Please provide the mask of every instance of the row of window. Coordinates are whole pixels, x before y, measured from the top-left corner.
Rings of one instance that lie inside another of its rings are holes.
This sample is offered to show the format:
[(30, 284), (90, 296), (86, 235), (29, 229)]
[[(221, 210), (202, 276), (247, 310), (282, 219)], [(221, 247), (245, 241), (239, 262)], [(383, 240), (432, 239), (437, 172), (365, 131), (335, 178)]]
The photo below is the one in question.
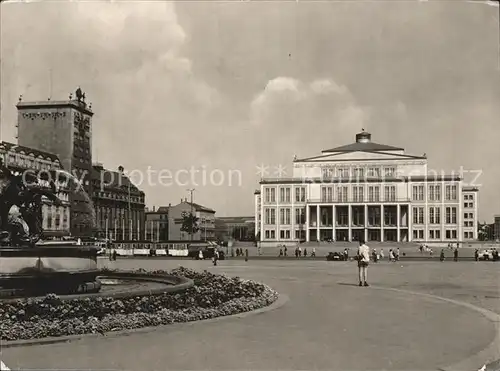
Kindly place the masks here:
[(464, 208), (473, 208), (474, 206), (473, 202), (465, 202), (464, 204)]
[(95, 191), (94, 193), (94, 197), (96, 197), (112, 199), (123, 201), (129, 201), (135, 203), (143, 203), (144, 201), (144, 197), (130, 196), (129, 198), (128, 194), (124, 194), (113, 192), (99, 192)]
[(60, 165), (57, 164), (56, 166), (50, 161), (44, 159), (38, 158), (34, 158), (30, 156), (23, 155), (10, 153), (5, 159), (4, 157), (4, 163), (9, 164), (23, 168), (33, 169), (38, 170), (49, 170)]
[(470, 194), (465, 194), (464, 196), (464, 200), (468, 200), (473, 201), (474, 199), (474, 195)]
[(474, 222), (472, 221), (464, 221), (464, 227), (474, 227)]
[(328, 168), (322, 168), (322, 178), (327, 179), (336, 177), (343, 178), (353, 177), (356, 178), (372, 177), (379, 178), (383, 176), (386, 177), (395, 177), (397, 173), (397, 170), (395, 166), (379, 167), (365, 167), (361, 166), (355, 167), (346, 167)]
[[(442, 201), (442, 189), (441, 185), (437, 184), (432, 184), (428, 186), (427, 200), (432, 201)], [(444, 190), (444, 201), (456, 201), (459, 199), (457, 198), (458, 186), (456, 185), (445, 185)], [(425, 185), (412, 185), (412, 201), (424, 201), (425, 199), (424, 193), (425, 189)]]
[[(428, 232), (428, 239), (431, 240), (441, 240), (442, 238), (440, 229), (430, 229)], [(445, 232), (444, 237), (445, 239), (456, 240), (458, 235), (456, 229), (446, 229)], [(423, 240), (425, 239), (424, 234), (424, 230), (420, 229), (414, 229), (413, 232), (413, 240)]]
[[(441, 207), (429, 207), (428, 214), (428, 224), (441, 224)], [(425, 224), (425, 207), (413, 207), (413, 219), (412, 217), (413, 224)], [(444, 217), (445, 224), (457, 224), (457, 207), (445, 207), (445, 219)]]
[[(279, 214), (280, 220), (279, 218), (280, 225), (291, 225), (291, 208), (279, 208)], [(276, 208), (265, 208), (264, 213), (264, 220), (265, 224), (272, 225), (276, 224)], [(304, 224), (306, 216), (305, 215), (305, 208), (296, 208), (294, 213), (295, 217), (295, 224)]]
[[(377, 202), (382, 201), (381, 186), (377, 185), (371, 185), (367, 186), (361, 185), (352, 186), (352, 202), (361, 202), (365, 201), (372, 202)], [(348, 202), (349, 192), (349, 186), (338, 185), (336, 186), (325, 186), (321, 187), (321, 202)], [(429, 201), (442, 201), (442, 186), (437, 184), (428, 186), (428, 190), (427, 197)], [(458, 201), (458, 185), (446, 185), (444, 188), (444, 201)], [(412, 185), (412, 201), (425, 201), (425, 185)], [(396, 186), (392, 185), (385, 185), (383, 188), (383, 200), (388, 201), (396, 201), (397, 196), (396, 191)], [(279, 203), (290, 203), (292, 198), (292, 187), (279, 187)], [(265, 203), (276, 203), (276, 187), (264, 187), (264, 199)], [(306, 187), (294, 187), (295, 194), (294, 197), (295, 202), (306, 202)]]
[[(273, 240), (276, 239), (276, 231), (273, 229), (269, 230), (264, 230), (264, 235), (265, 239), (269, 239)], [(282, 240), (287, 239), (291, 239), (292, 237), (292, 231), (288, 230), (280, 230), (280, 239)], [(304, 240), (306, 237), (306, 231), (304, 230), (295, 230), (294, 233), (294, 238)]]

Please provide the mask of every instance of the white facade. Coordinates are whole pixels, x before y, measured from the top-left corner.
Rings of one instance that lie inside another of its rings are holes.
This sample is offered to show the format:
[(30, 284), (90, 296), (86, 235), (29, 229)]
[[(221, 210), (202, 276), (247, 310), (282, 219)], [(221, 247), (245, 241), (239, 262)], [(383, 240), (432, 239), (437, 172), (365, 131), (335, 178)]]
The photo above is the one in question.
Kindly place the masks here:
[(404, 242), (408, 241), (451, 242), (477, 239), (477, 189), (463, 188), (462, 178), (458, 175), (437, 174), (427, 169), (427, 157), (406, 155), (404, 149), (372, 143), (370, 133), (363, 132), (356, 135), (356, 143), (324, 151), (319, 156), (294, 160), (293, 178), (263, 179), (261, 183), (260, 195), (256, 196), (256, 229), (261, 231), (261, 241), (280, 241), (355, 240)]

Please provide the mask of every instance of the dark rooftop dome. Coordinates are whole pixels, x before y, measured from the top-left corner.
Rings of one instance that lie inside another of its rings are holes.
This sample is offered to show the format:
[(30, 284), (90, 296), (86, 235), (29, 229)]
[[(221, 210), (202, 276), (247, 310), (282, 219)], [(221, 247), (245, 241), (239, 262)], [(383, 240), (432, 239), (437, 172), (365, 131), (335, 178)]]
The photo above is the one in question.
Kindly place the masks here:
[(345, 152), (368, 151), (404, 151), (404, 148), (395, 147), (387, 145), (375, 143), (371, 141), (371, 134), (362, 129), (362, 131), (356, 134), (356, 142), (351, 144), (346, 145), (322, 151), (323, 153), (328, 152)]

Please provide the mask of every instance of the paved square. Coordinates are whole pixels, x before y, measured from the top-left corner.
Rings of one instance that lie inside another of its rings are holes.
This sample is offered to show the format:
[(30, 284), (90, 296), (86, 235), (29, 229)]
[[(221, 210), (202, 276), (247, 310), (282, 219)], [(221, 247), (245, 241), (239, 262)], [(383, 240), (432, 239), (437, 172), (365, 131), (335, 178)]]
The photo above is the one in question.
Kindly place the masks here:
[(85, 339), (71, 343), (2, 349), (1, 359), (11, 368), (66, 369), (182, 370), (254, 370), (288, 369), (295, 370), (434, 370), (438, 369), (477, 370), (484, 364), (499, 359), (498, 320), (500, 312), (498, 264), (485, 262), (437, 262), (379, 263), (370, 265), (369, 280), (372, 286), (368, 288), (357, 287), (357, 268), (354, 262), (298, 261), (222, 261), (216, 268), (208, 261), (138, 260), (125, 259), (112, 262), (102, 259), (100, 263), (123, 269), (170, 269), (180, 265), (263, 281), (288, 297), (286, 304), (273, 311), (242, 318), (229, 318), (218, 321), (171, 325), (152, 332), (119, 337)]

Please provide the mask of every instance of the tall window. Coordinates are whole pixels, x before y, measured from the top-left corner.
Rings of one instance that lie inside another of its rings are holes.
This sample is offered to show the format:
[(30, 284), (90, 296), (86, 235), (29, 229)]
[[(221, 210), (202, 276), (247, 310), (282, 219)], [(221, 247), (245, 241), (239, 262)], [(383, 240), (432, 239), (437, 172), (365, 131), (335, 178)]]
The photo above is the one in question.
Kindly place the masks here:
[(273, 187), (266, 187), (264, 191), (265, 193), (265, 202), (268, 203), (275, 203), (276, 201), (276, 189)]
[(289, 208), (288, 207), (285, 211), (285, 224), (290, 225), (291, 223), (291, 209)]
[(378, 186), (369, 186), (368, 189), (368, 202), (379, 202), (380, 200), (380, 187)]
[(356, 202), (363, 202), (364, 200), (364, 187), (362, 186), (353, 186), (353, 201)]
[(346, 186), (338, 186), (337, 189), (337, 201), (340, 202), (347, 202), (348, 198), (348, 187)]
[(296, 224), (300, 225), (305, 223), (305, 209), (303, 208), (296, 208), (295, 211), (295, 224)]
[(413, 224), (424, 224), (424, 207), (413, 207)]
[(456, 201), (457, 199), (457, 186), (455, 185), (446, 185), (445, 188), (445, 200), (448, 201)]
[(305, 187), (296, 187), (295, 190), (295, 201), (298, 202), (305, 202), (305, 195), (306, 191)]
[(394, 177), (396, 174), (396, 168), (394, 167), (388, 167), (384, 168), (384, 176), (387, 177)]
[(360, 179), (364, 178), (364, 168), (354, 168), (353, 170), (353, 174), (355, 178)]
[(349, 168), (347, 167), (340, 167), (342, 168), (337, 168), (337, 177), (344, 178), (350, 177), (349, 176)]
[(380, 177), (380, 168), (376, 167), (369, 167), (368, 170), (368, 177)]
[(455, 207), (446, 207), (446, 224), (456, 224), (457, 222), (457, 208)]
[(286, 203), (290, 203), (291, 201), (291, 190), (288, 186), (285, 190), (285, 201)]
[(396, 201), (396, 187), (394, 186), (385, 186), (384, 191), (384, 197), (385, 201)]
[(330, 179), (334, 177), (334, 169), (332, 168), (322, 168), (322, 178), (325, 179)]
[(412, 199), (415, 201), (423, 201), (424, 199), (424, 186), (422, 185), (414, 185), (412, 188)]
[(264, 212), (265, 218), (265, 224), (272, 225), (274, 225), (276, 221), (275, 219), (276, 217), (276, 209), (272, 208), (265, 208)]
[(291, 209), (289, 208), (280, 208), (280, 224), (283, 225), (289, 225), (291, 220)]
[(281, 225), (285, 224), (285, 210), (284, 208), (280, 208), (280, 223)]
[(332, 202), (333, 200), (333, 186), (324, 186), (322, 187), (321, 188), (321, 201), (324, 202)]
[(441, 211), (440, 207), (430, 207), (429, 210), (429, 223), (432, 224), (439, 224), (441, 223), (440, 218), (440, 211)]

